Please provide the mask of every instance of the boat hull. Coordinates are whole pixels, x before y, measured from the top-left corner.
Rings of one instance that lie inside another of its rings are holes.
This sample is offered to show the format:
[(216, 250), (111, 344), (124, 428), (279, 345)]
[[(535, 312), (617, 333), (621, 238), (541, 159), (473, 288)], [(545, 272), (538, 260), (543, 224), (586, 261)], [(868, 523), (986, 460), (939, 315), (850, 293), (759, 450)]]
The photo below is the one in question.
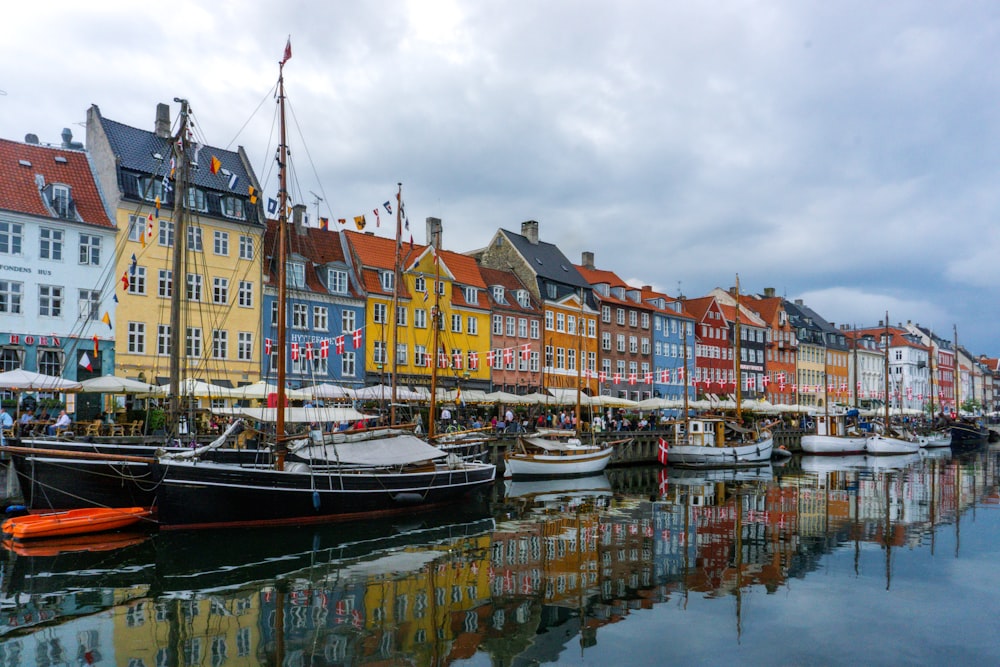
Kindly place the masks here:
[(866, 448), (867, 454), (875, 456), (892, 455), (910, 454), (919, 452), (920, 446), (918, 442), (888, 437), (879, 434), (868, 437), (866, 444)]
[(142, 507), (128, 507), (124, 508), (98, 508), (78, 509), (52, 513), (32, 514), (7, 519), (2, 525), (3, 534), (17, 540), (21, 540), (68, 536), (111, 531), (131, 525), (150, 515), (150, 511)]
[(972, 424), (953, 424), (951, 427), (951, 445), (953, 449), (965, 450), (974, 449), (987, 444), (989, 436), (988, 429)]
[(924, 435), (917, 436), (917, 440), (921, 448), (941, 448), (950, 447), (952, 443), (951, 432), (937, 432)]
[(518, 477), (567, 477), (589, 475), (604, 471), (612, 457), (613, 449), (609, 447), (576, 453), (507, 452), (504, 457), (505, 469), (505, 476)]
[(160, 481), (156, 500), (157, 518), (161, 528), (197, 528), (222, 526), (308, 524), (350, 519), (371, 515), (405, 513), (416, 507), (426, 507), (453, 502), (493, 482), (495, 477), (495, 466), (488, 464), (468, 464), (453, 468), (441, 465), (414, 472), (392, 472), (358, 469), (331, 473), (294, 467), (290, 470), (278, 471), (271, 468), (171, 461), (152, 464), (153, 473)]
[(867, 446), (867, 438), (854, 436), (839, 436), (809, 434), (801, 436), (801, 448), (806, 454), (821, 455), (848, 455), (865, 454)]
[(668, 450), (667, 459), (668, 464), (672, 466), (693, 467), (736, 467), (762, 465), (769, 463), (773, 448), (773, 438), (767, 438), (759, 442), (741, 445), (730, 445), (719, 447), (708, 445), (670, 445)]

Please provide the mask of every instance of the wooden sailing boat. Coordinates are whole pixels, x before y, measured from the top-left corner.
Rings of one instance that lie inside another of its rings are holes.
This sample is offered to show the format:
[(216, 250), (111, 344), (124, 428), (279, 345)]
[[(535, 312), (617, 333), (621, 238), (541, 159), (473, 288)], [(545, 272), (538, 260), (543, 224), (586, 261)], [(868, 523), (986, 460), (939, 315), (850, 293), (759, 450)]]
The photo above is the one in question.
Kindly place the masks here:
[[(758, 434), (756, 430), (743, 427), (740, 423), (728, 423), (723, 417), (705, 417), (693, 418), (689, 417), (687, 386), (685, 381), (683, 419), (672, 424), (672, 438), (668, 445), (667, 461), (671, 465), (687, 467), (736, 467), (765, 465), (770, 461), (773, 449), (773, 437), (770, 433)], [(736, 398), (736, 422), (741, 420), (741, 397), (740, 390), (741, 378), (740, 355), (739, 284), (737, 275), (736, 318), (734, 324), (734, 342), (736, 346), (734, 357), (734, 370), (737, 389)], [(683, 361), (687, 378), (687, 343), (685, 334), (683, 348)]]
[(893, 436), (890, 418), (890, 377), (889, 350), (891, 342), (891, 336), (888, 315), (886, 311), (884, 338), (884, 390), (885, 396), (884, 411), (884, 421), (882, 432), (869, 436), (866, 442), (866, 453), (872, 455), (896, 455), (918, 453), (920, 448), (919, 443)]
[[(151, 467), (157, 485), (157, 518), (162, 528), (230, 525), (265, 525), (321, 522), (353, 518), (361, 515), (403, 513), (419, 506), (429, 506), (454, 501), (494, 481), (495, 465), (446, 459), (446, 454), (409, 433), (390, 431), (333, 434), (326, 439), (297, 439), (285, 433), (286, 409), (277, 408), (273, 434), (274, 464), (240, 465), (161, 457)], [(290, 55), (288, 50), (279, 65), (278, 94), (280, 117), (280, 143), (277, 160), (279, 172), (278, 311), (284, 313), (287, 301), (286, 286), (287, 223), (285, 96), (283, 68)], [(286, 344), (285, 317), (278, 317), (277, 406), (285, 405), (285, 358)]]
[(956, 419), (951, 426), (951, 444), (954, 449), (973, 449), (988, 443), (990, 431), (973, 418), (966, 419), (961, 416), (961, 400), (960, 391), (962, 383), (961, 374), (961, 366), (958, 340), (957, 327), (954, 327), (956, 375), (955, 389)]
[[(857, 394), (855, 390), (855, 407), (850, 411), (838, 405), (831, 410), (828, 390), (829, 386), (829, 378), (824, 378), (824, 409), (822, 413), (814, 413), (810, 415), (815, 422), (815, 432), (804, 434), (801, 439), (801, 448), (806, 454), (825, 455), (852, 455), (865, 454), (867, 447), (867, 435), (860, 432), (856, 424), (849, 423), (850, 418), (855, 418), (860, 414), (857, 405)], [(857, 364), (857, 353), (855, 348), (854, 361)], [(857, 372), (855, 365), (855, 377)]]

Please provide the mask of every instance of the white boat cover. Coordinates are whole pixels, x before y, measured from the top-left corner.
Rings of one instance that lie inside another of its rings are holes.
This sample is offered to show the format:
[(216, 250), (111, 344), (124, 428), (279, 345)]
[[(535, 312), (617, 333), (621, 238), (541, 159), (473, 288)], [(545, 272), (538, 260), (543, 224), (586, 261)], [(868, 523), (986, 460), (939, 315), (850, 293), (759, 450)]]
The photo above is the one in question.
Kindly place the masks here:
[(570, 443), (568, 442), (544, 438), (530, 437), (522, 437), (522, 441), (525, 445), (549, 451), (579, 451), (582, 445), (579, 441)]
[(356, 442), (348, 442), (333, 444), (309, 444), (296, 450), (297, 455), (306, 458), (344, 464), (377, 466), (402, 465), (445, 457), (447, 453), (412, 435), (405, 434)]
[[(285, 408), (285, 423), (320, 423), (354, 421), (366, 418), (365, 415), (351, 407), (337, 406), (329, 406), (325, 407), (291, 407)], [(221, 408), (213, 408), (212, 412), (216, 414), (238, 416), (260, 422), (275, 423), (277, 415), (277, 409), (264, 407), (225, 407)]]

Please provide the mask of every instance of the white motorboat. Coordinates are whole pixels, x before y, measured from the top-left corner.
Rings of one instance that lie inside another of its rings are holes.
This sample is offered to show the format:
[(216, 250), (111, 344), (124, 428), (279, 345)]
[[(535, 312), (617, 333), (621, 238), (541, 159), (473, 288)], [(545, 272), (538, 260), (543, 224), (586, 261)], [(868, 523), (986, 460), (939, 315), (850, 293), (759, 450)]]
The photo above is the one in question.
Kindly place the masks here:
[(585, 444), (576, 438), (561, 440), (525, 436), (521, 436), (511, 448), (504, 455), (505, 468), (504, 477), (533, 476), (547, 476), (551, 477), (588, 475), (601, 472), (606, 468), (612, 457), (615, 443), (608, 442)]
[[(673, 438), (668, 444), (667, 463), (672, 466), (695, 467), (735, 467), (761, 465), (767, 464), (770, 460), (773, 448), (773, 437), (767, 432), (758, 437), (756, 432), (725, 421), (721, 418), (699, 418), (675, 422)], [(726, 434), (727, 428), (733, 437), (727, 438)]]
[(836, 412), (811, 414), (809, 418), (815, 422), (815, 432), (801, 436), (801, 443), (802, 451), (808, 454), (825, 455), (849, 455), (864, 454), (867, 449), (868, 436), (860, 431), (856, 425), (848, 421), (857, 415), (857, 410), (847, 411), (840, 410)]

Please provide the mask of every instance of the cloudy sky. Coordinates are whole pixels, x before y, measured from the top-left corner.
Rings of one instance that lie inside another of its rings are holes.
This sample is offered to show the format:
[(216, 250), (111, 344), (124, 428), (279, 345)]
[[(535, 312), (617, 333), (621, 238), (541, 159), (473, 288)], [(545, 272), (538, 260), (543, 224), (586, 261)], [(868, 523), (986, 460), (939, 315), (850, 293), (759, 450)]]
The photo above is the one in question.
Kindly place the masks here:
[[(519, 232), (523, 220), (539, 220), (541, 240), (555, 243), (576, 263), (584, 250), (595, 251), (597, 265), (631, 282), (691, 296), (734, 284), (737, 272), (746, 293), (772, 287), (787, 298), (800, 298), (835, 324), (874, 325), (888, 311), (892, 322), (913, 320), (951, 339), (954, 325), (969, 350), (997, 357), (1000, 292), (999, 188), (1000, 6), (997, 2), (748, 0), (731, 2), (514, 0), (317, 2), (21, 2), (5, 9), (0, 34), (0, 137), (19, 140), (32, 131), (44, 142), (58, 143), (63, 126), (83, 141), (86, 109), (95, 102), (107, 118), (152, 130), (156, 103), (183, 97), (191, 102), (199, 136), (213, 146), (245, 146), (262, 183), (274, 191), (276, 66), (290, 34), (294, 54), (284, 70), (292, 114), (290, 138), (296, 200), (330, 218), (369, 214), (401, 183), (416, 242), (423, 242), (426, 216), (443, 218), (445, 246), (460, 252), (482, 247), (499, 226)], [(384, 220), (377, 232), (390, 236), (393, 227)]]

